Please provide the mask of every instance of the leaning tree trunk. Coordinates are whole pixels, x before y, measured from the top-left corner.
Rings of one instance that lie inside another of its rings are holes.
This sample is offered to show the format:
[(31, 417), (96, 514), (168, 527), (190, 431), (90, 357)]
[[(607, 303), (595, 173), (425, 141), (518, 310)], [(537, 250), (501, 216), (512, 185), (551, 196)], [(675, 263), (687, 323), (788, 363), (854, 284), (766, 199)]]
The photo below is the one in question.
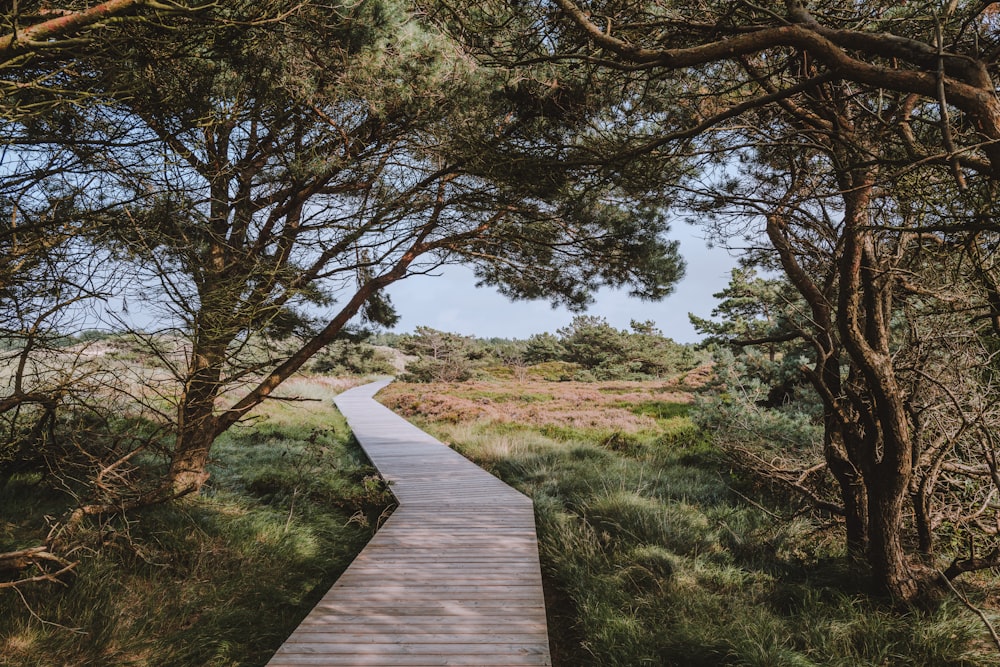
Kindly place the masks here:
[(788, 226), (780, 209), (768, 216), (766, 231), (779, 256), (782, 267), (789, 279), (808, 304), (814, 321), (820, 330), (813, 340), (817, 354), (815, 367), (806, 373), (824, 404), (824, 456), (829, 469), (838, 483), (845, 518), (847, 548), (852, 557), (863, 558), (867, 552), (868, 540), (868, 505), (864, 482), (857, 466), (856, 451), (848, 448), (843, 433), (843, 426), (837, 402), (843, 393), (840, 358), (841, 351), (836, 335), (830, 296), (822, 289), (815, 276), (803, 269), (787, 236)]
[(918, 567), (908, 558), (902, 539), (905, 530), (904, 509), (910, 497), (910, 486), (914, 474), (913, 435), (901, 389), (897, 382), (889, 354), (871, 354), (871, 349), (862, 346), (862, 373), (867, 384), (866, 399), (855, 403), (859, 410), (864, 405), (869, 411), (864, 420), (869, 424), (861, 446), (862, 470), (868, 496), (869, 540), (868, 557), (875, 583), (894, 599), (903, 602), (912, 602), (924, 592), (921, 588), (925, 583), (917, 578)]

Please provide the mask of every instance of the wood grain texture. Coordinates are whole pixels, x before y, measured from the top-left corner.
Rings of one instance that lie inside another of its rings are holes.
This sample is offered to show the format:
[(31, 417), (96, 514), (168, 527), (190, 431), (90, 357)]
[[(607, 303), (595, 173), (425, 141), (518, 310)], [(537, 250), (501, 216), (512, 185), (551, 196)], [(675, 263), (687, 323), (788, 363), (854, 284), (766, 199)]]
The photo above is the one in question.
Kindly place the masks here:
[(426, 667), (443, 665), (488, 666), (551, 666), (532, 502), (524, 496), (372, 399), (388, 380), (346, 391), (335, 399), (362, 447), (390, 486), (400, 505), (352, 564), (270, 660), (268, 667), (365, 665)]

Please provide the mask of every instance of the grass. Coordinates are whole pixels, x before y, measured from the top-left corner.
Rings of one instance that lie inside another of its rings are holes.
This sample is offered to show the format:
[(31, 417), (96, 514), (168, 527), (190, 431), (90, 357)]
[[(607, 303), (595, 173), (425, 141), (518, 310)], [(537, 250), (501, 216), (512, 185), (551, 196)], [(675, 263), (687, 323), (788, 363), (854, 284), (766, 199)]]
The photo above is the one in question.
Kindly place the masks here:
[[(516, 384), (482, 387), (450, 385), (391, 385), (380, 398), (391, 407), (402, 406), (425, 428), (535, 499), (554, 665), (803, 666), (913, 665), (926, 667), (996, 665), (1000, 659), (985, 637), (981, 623), (959, 603), (948, 603), (934, 610), (901, 613), (868, 594), (863, 578), (845, 565), (839, 533), (802, 517), (778, 519), (784, 508), (772, 505), (767, 512), (732, 491), (741, 483), (714, 449), (709, 438), (686, 419), (688, 399), (669, 394), (663, 386), (643, 388), (621, 383), (593, 386), (585, 396), (621, 412), (593, 425), (572, 412), (593, 410), (573, 383), (551, 384), (552, 399), (518, 404), (505, 398), (505, 412), (480, 410), (461, 420), (453, 417), (472, 392), (508, 396), (519, 391)], [(966, 591), (982, 603), (987, 589)], [(543, 390), (529, 382), (525, 390), (535, 395)]]
[[(710, 439), (687, 419), (688, 397), (668, 383), (614, 383), (591, 385), (528, 382), (522, 384), (392, 385), (384, 397), (461, 451), (535, 499), (554, 663), (561, 667), (667, 665), (832, 665), (978, 666), (999, 664), (977, 618), (957, 603), (902, 614), (868, 595), (863, 580), (844, 564), (838, 534), (803, 517), (777, 519), (784, 508), (746, 503), (732, 488), (746, 488), (714, 450)], [(390, 501), (328, 400), (337, 388), (331, 381), (301, 379), (284, 386), (284, 395), (316, 400), (271, 403), (246, 425), (235, 428), (216, 443), (211, 482), (200, 498), (128, 514), (127, 519), (90, 525), (81, 539), (79, 574), (67, 589), (45, 584), (24, 588), (24, 599), (12, 590), (0, 590), (0, 665), (261, 666), (364, 545)], [(66, 498), (41, 486), (39, 476), (21, 475), (0, 491), (0, 551), (29, 546), (44, 540), (45, 516), (58, 516), (66, 509)], [(984, 591), (969, 586), (965, 592), (983, 606)]]
[[(285, 392), (318, 399), (323, 402), (272, 403), (259, 412), (252, 424), (235, 428), (215, 443), (212, 477), (201, 497), (131, 513), (124, 519), (89, 526), (74, 557), (81, 560), (75, 580), (66, 588), (45, 584), (23, 587), (23, 600), (14, 590), (0, 590), (0, 664), (7, 666), (50, 665), (209, 666), (263, 665), (364, 545), (391, 500), (350, 436), (345, 423), (329, 402), (334, 389), (320, 381), (297, 380)], [(0, 491), (0, 551), (33, 545), (44, 540), (44, 516), (59, 516), (67, 499), (36, 484), (38, 479), (23, 475)]]

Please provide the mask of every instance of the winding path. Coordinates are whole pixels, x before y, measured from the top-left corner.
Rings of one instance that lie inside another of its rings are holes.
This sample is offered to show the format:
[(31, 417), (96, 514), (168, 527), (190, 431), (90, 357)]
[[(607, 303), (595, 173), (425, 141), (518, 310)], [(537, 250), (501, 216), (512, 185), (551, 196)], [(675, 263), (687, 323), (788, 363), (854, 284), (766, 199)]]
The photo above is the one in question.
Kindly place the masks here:
[(390, 486), (400, 506), (331, 589), (274, 655), (267, 667), (314, 665), (444, 666), (551, 666), (532, 501), (375, 401), (372, 396), (390, 381), (381, 381), (346, 391), (335, 399), (361, 445)]

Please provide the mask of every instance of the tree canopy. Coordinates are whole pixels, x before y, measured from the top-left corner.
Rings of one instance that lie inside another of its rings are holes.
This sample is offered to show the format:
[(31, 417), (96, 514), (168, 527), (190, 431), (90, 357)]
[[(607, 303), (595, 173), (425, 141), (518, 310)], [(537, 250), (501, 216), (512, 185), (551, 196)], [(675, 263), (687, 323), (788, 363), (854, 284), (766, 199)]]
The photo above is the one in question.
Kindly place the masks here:
[[(34, 180), (31, 192), (60, 192), (64, 203), (57, 210), (48, 196), (18, 198), (26, 214), (74, 229), (73, 242), (104, 251), (119, 275), (129, 275), (128, 301), (157, 314), (147, 340), (177, 384), (164, 394), (177, 412), (167, 481), (148, 498), (165, 498), (199, 489), (207, 478), (206, 466), (213, 440), (248, 413), (317, 352), (353, 327), (391, 323), (395, 316), (383, 289), (393, 282), (456, 261), (472, 265), (479, 280), (515, 298), (544, 298), (581, 308), (599, 285), (628, 286), (639, 296), (656, 299), (668, 293), (683, 270), (675, 244), (666, 240), (667, 220), (654, 196), (624, 186), (599, 171), (558, 168), (544, 150), (565, 130), (567, 119), (539, 116), (535, 100), (518, 97), (508, 76), (475, 64), (400, 1), (376, 0), (338, 5), (276, 2), (266, 8), (226, 2), (207, 14), (173, 16), (170, 22), (128, 21), (106, 27), (102, 47), (80, 59), (62, 87), (88, 96), (86, 104), (59, 107), (7, 122), (10, 150), (26, 145), (43, 155), (68, 155), (64, 164)], [(163, 334), (184, 339), (181, 356), (162, 349)], [(298, 343), (291, 348), (268, 345), (270, 338), (293, 335)]]
[[(742, 249), (745, 267), (782, 273), (774, 284), (738, 274), (722, 311), (740, 321), (699, 325), (729, 343), (768, 345), (772, 360), (810, 384), (820, 407), (822, 465), (839, 492), (823, 506), (843, 516), (847, 549), (867, 562), (882, 588), (897, 599), (913, 601), (937, 586), (934, 532), (953, 526), (960, 536), (993, 535), (994, 508), (973, 499), (997, 491), (993, 404), (1000, 315), (996, 212), (1000, 179), (1000, 106), (994, 81), (1000, 55), (1000, 16), (990, 2), (821, 4), (542, 0), (477, 2), (374, 0), (357, 3), (220, 3), (192, 15), (189, 6), (122, 2), (72, 5), (56, 25), (42, 6), (7, 14), (9, 39), (0, 44), (0, 60), (31, 106), (5, 106), (4, 222), (0, 243), (15, 250), (0, 265), (0, 289), (9, 298), (16, 262), (60, 257), (54, 248), (103, 252), (143, 299), (161, 308), (160, 330), (184, 338), (183, 356), (161, 355), (174, 379), (175, 441), (162, 497), (201, 488), (212, 440), (268, 396), (311, 356), (358, 323), (391, 323), (394, 313), (382, 290), (393, 282), (455, 261), (472, 265), (479, 281), (515, 298), (547, 298), (579, 309), (600, 285), (626, 286), (645, 299), (665, 296), (683, 271), (676, 244), (665, 239), (670, 212), (685, 214), (719, 241)], [(532, 355), (584, 353), (596, 369), (622, 333), (582, 319), (558, 341), (539, 338), (528, 347)], [(972, 547), (946, 574), (1000, 565), (1000, 549), (985, 558)], [(276, 352), (267, 336), (296, 334), (297, 345)], [(112, 6), (127, 20), (90, 20)], [(654, 337), (652, 326), (639, 321), (632, 336)], [(636, 350), (625, 364), (650, 364)], [(977, 491), (962, 495), (958, 475)], [(23, 36), (50, 34), (45, 44)]]
[[(939, 576), (908, 557), (903, 533), (923, 529), (907, 519), (909, 501), (925, 502), (934, 470), (950, 457), (968, 457), (949, 423), (981, 423), (959, 396), (991, 396), (992, 381), (972, 387), (952, 372), (959, 360), (933, 355), (916, 368), (906, 349), (930, 354), (937, 331), (964, 332), (969, 368), (991, 369), (997, 302), (995, 298), (996, 196), (1000, 164), (1000, 108), (993, 83), (998, 64), (997, 15), (992, 3), (869, 3), (839, 6), (788, 1), (759, 4), (647, 2), (643, 1), (483, 3), (473, 12), (446, 1), (426, 3), (436, 17), (461, 37), (482, 62), (523, 72), (576, 99), (601, 100), (612, 80), (617, 98), (601, 121), (565, 140), (567, 159), (577, 164), (600, 165), (627, 181), (641, 172), (654, 180), (658, 173), (648, 165), (686, 163), (676, 200), (721, 242), (745, 249), (745, 263), (781, 271), (797, 295), (775, 336), (759, 336), (759, 343), (805, 342), (808, 362), (800, 368), (822, 401), (826, 466), (839, 485), (849, 550), (867, 560), (884, 591), (910, 601), (935, 586)], [(921, 399), (931, 387), (949, 387), (951, 422), (933, 419)], [(963, 327), (943, 329), (942, 312), (965, 313)], [(965, 562), (987, 567), (995, 562), (970, 553)]]

